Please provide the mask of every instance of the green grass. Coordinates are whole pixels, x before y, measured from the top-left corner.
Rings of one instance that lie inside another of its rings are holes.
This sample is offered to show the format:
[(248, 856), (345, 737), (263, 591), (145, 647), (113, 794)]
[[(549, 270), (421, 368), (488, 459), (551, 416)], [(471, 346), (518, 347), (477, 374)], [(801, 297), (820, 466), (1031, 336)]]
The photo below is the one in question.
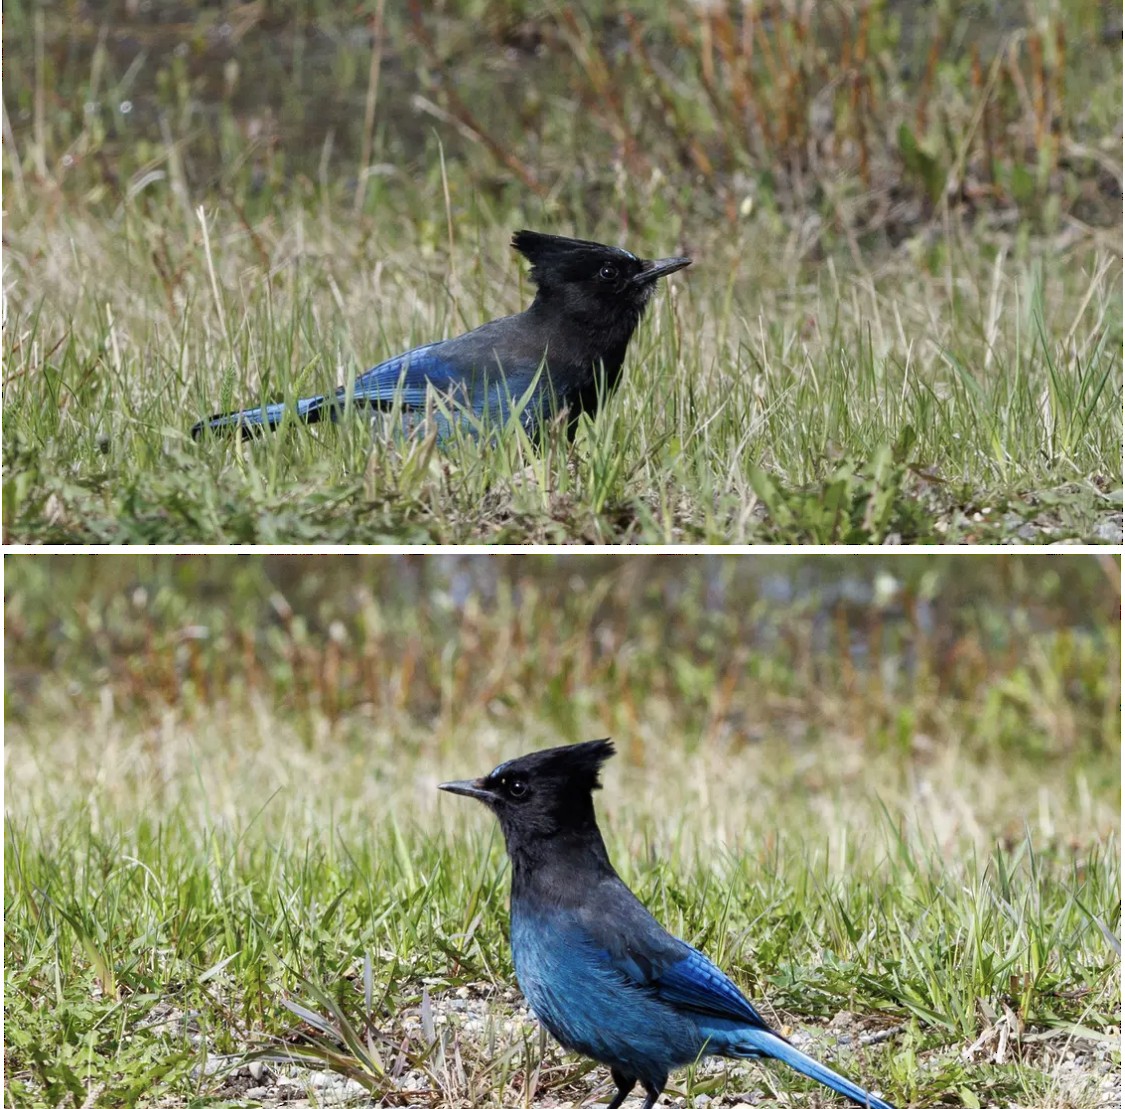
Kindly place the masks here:
[[(163, 230), (136, 212), (112, 229), (68, 226), (35, 236), (36, 268), (59, 276), (36, 306), (15, 304), (8, 329), (5, 509), (10, 540), (67, 542), (570, 541), (959, 541), (1088, 538), (1120, 508), (1120, 290), (1116, 266), (1090, 253), (1062, 273), (1038, 257), (1004, 275), (967, 243), (941, 272), (928, 274), (906, 259), (888, 262), (876, 273), (780, 289), (778, 268), (744, 238), (735, 249), (712, 238), (695, 251), (699, 263), (661, 299), (633, 342), (626, 383), (571, 451), (558, 439), (540, 456), (514, 436), (497, 445), (373, 442), (365, 419), (340, 428), (292, 429), (252, 444), (190, 441), (190, 424), (212, 410), (323, 391), (384, 356), (518, 308), (528, 296), (502, 230), (480, 231), (450, 259), (431, 260), (424, 293), (412, 288), (420, 273), (404, 247), (353, 244), (324, 220), (311, 220), (305, 256), (289, 264), (295, 230), (259, 231), (267, 260), (218, 213), (213, 218), (211, 255), (182, 228), (183, 287), (168, 298), (146, 248)], [(675, 248), (673, 240), (635, 245), (653, 254)], [(107, 286), (89, 275), (121, 274)], [(440, 289), (447, 266), (460, 274)], [(486, 261), (473, 265), (475, 239)], [(509, 223), (542, 223), (522, 214)]]
[[(624, 4), (584, 23), (568, 9), (524, 16), (469, 2), (428, 28), (387, 15), (380, 76), (339, 12), (240, 28), (239, 77), (224, 95), (184, 58), (215, 48), (211, 22), (97, 38), (16, 4), (4, 28), (13, 81), (4, 344), (4, 536), (18, 542), (1011, 542), (1120, 541), (1122, 429), (1119, 59), (1099, 36), (1097, 6), (1075, 0), (1040, 25), (1008, 12), (975, 69), (962, 49), (973, 13), (935, 17), (934, 38), (883, 9), (839, 9), (846, 27), (804, 27), (791, 11), (745, 30), (766, 38), (749, 54), (718, 64), (708, 51), (744, 33), (717, 10), (691, 25), (656, 19), (630, 53), (614, 50), (612, 28), (634, 37), (639, 26)], [(382, 358), (526, 306), (531, 290), (506, 240), (523, 225), (625, 243), (646, 256), (690, 252), (696, 265), (667, 283), (630, 347), (623, 386), (572, 448), (555, 440), (539, 455), (513, 435), (496, 444), (373, 443), (366, 422), (285, 432), (253, 444), (190, 441), (191, 424), (219, 410), (332, 389)], [(540, 97), (530, 97), (524, 39), (539, 34), (549, 45), (534, 67)], [(436, 131), (390, 106), (426, 103)], [(762, 111), (758, 125), (737, 122), (745, 97)], [(482, 53), (495, 60), (485, 74), (465, 60)]]
[[(326, 1059), (389, 1104), (482, 1105), (573, 1104), (605, 1088), (606, 1076), (539, 1038), (516, 993), (506, 937), (507, 874), (499, 833), (485, 810), (433, 788), (544, 743), (614, 733), (620, 747), (597, 802), (613, 859), (662, 922), (715, 957), (768, 1016), (895, 1104), (1094, 1109), (1120, 1063), (1119, 877), (1120, 637), (1112, 561), (1041, 559), (628, 561), (299, 559), (29, 559), (7, 560), (5, 919), (5, 1096), (13, 1105), (244, 1104), (246, 1052), (304, 1054), (313, 1070), (271, 1064), (307, 1087)], [(719, 1098), (763, 1089), (812, 1107), (832, 1100), (782, 1068), (711, 1063), (673, 1076), (673, 1091)]]

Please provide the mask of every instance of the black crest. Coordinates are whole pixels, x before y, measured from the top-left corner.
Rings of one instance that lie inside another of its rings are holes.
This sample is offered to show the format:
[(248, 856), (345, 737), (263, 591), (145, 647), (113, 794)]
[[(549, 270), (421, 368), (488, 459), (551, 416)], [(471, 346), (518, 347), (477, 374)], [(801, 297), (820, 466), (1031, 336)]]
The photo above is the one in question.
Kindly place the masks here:
[(557, 789), (569, 792), (594, 790), (600, 788), (599, 772), (602, 764), (615, 754), (615, 746), (609, 738), (556, 747), (524, 755), (500, 765), (488, 775), (486, 782), (498, 781), (513, 775), (521, 775), (534, 782), (542, 784), (550, 783)]
[(531, 280), (540, 286), (569, 281), (582, 281), (595, 277), (603, 267), (612, 265), (623, 278), (631, 277), (643, 271), (643, 262), (630, 252), (623, 249), (586, 240), (575, 239), (521, 229), (513, 236), (512, 246), (532, 263)]

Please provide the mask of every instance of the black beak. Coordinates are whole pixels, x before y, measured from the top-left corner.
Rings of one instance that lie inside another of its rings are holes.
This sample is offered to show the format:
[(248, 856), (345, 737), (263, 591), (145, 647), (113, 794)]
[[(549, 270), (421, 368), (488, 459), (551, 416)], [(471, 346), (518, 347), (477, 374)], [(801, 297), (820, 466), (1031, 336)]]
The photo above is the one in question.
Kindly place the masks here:
[(662, 277), (689, 266), (693, 260), (688, 257), (673, 257), (671, 258), (644, 261), (642, 272), (635, 275), (632, 280), (634, 284), (642, 285), (653, 283)]
[(477, 780), (469, 780), (453, 781), (439, 784), (438, 789), (456, 794), (477, 798), (485, 802), (490, 802), (493, 798), (492, 793), (484, 787), (482, 778)]

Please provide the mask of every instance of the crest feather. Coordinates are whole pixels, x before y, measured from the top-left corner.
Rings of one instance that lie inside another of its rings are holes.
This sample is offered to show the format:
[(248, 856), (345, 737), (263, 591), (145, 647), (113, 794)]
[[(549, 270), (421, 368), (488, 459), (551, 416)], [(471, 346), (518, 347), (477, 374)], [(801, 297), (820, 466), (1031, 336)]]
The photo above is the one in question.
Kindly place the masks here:
[(489, 777), (497, 777), (514, 772), (522, 773), (533, 779), (552, 779), (570, 786), (592, 790), (600, 788), (599, 774), (602, 764), (616, 753), (613, 741), (607, 738), (537, 751), (511, 760), (494, 769)]
[(621, 248), (586, 240), (558, 236), (524, 229), (514, 234), (510, 245), (532, 263), (531, 278), (538, 286), (553, 280), (591, 276), (605, 263), (624, 265), (627, 270), (640, 270), (641, 262), (635, 255)]

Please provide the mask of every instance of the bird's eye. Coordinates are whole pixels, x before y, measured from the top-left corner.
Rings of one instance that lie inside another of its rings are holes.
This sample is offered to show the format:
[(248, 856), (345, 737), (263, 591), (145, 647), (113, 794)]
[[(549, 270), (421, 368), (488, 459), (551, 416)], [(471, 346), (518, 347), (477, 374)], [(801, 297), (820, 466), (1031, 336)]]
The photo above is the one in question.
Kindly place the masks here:
[(526, 782), (520, 779), (513, 779), (506, 783), (508, 795), (514, 798), (520, 798), (526, 795), (528, 787)]
[(616, 267), (610, 264), (606, 264), (599, 271), (599, 278), (605, 281), (612, 281), (616, 279), (618, 275), (618, 271)]

